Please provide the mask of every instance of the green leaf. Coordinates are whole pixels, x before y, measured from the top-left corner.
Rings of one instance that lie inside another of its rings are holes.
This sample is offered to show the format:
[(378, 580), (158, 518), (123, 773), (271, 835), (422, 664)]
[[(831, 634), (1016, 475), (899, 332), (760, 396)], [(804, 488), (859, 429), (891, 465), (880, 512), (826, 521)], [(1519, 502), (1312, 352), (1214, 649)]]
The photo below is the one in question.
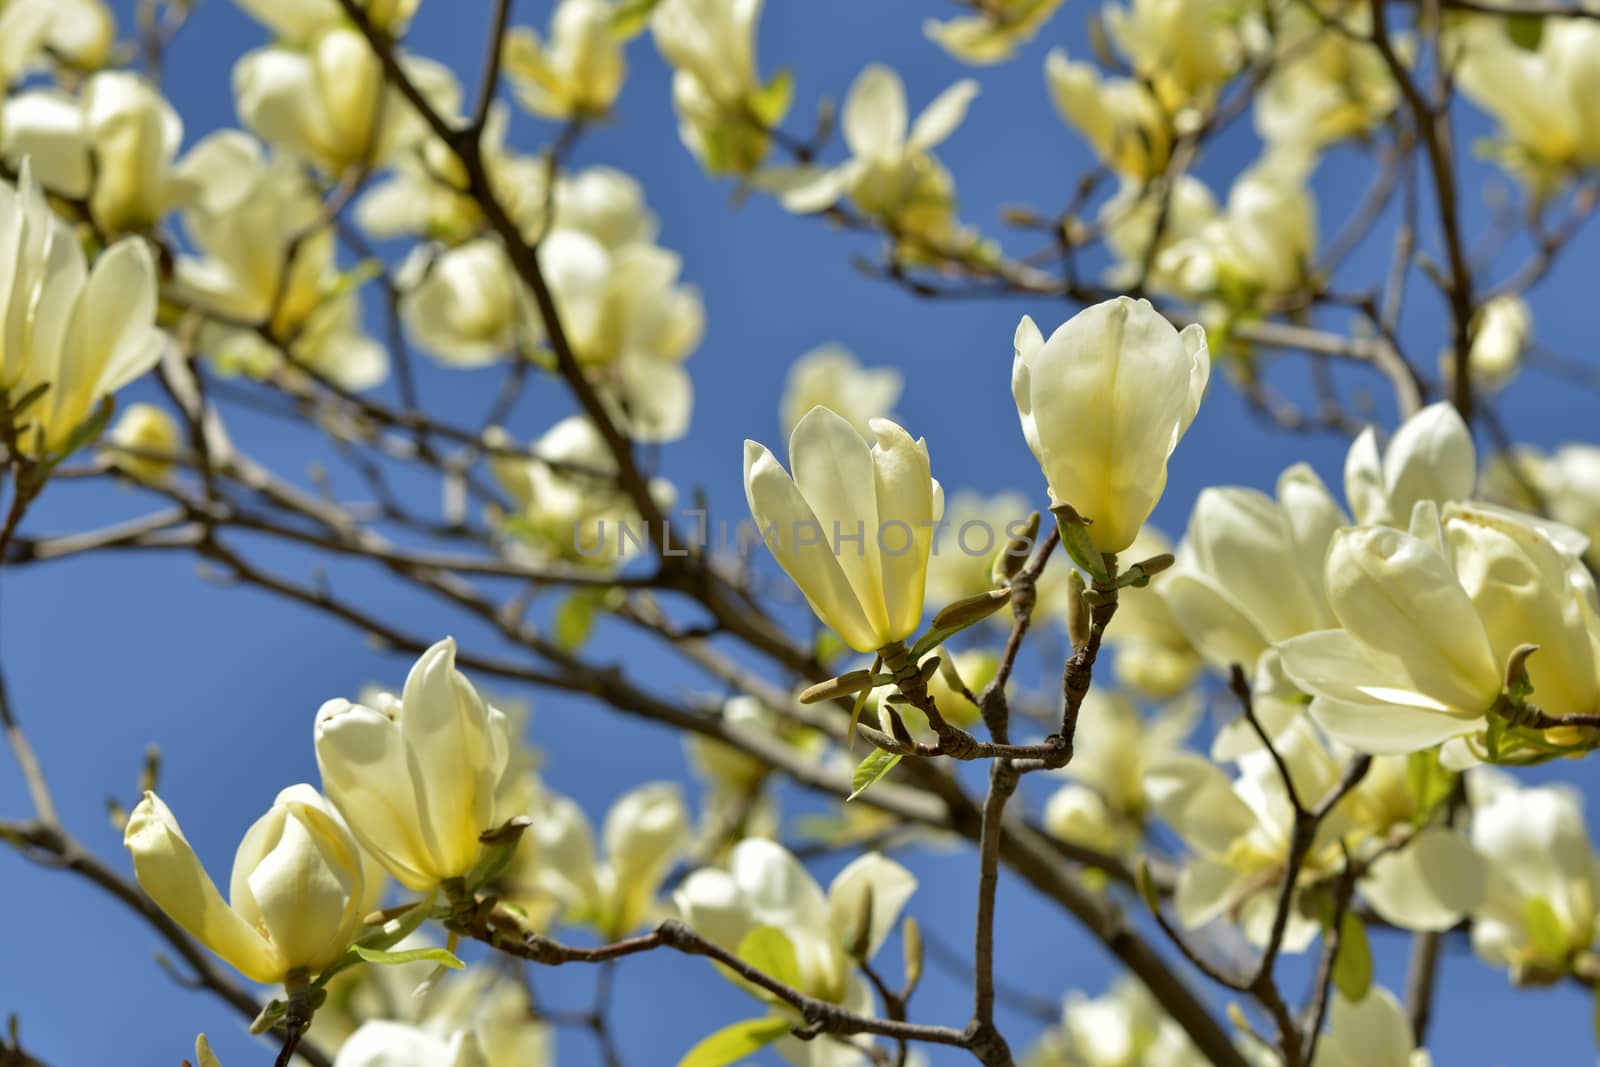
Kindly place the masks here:
[(1437, 749), (1415, 752), (1407, 757), (1405, 777), (1406, 788), (1417, 808), (1416, 821), (1421, 824), (1441, 804), (1446, 801), (1454, 787), (1456, 775), (1442, 766)]
[(899, 754), (893, 754), (880, 749), (874, 749), (856, 768), (852, 777), (852, 793), (846, 798), (847, 802), (859, 796), (887, 774), (903, 757)]
[(788, 1020), (776, 1017), (764, 1017), (735, 1023), (713, 1033), (694, 1046), (679, 1062), (677, 1067), (725, 1067), (761, 1049), (789, 1032), (792, 1027)]
[(847, 730), (846, 747), (850, 747), (853, 743), (860, 717), (867, 701), (873, 689), (869, 688), (859, 691), (853, 704), (851, 716)]
[(431, 962), (450, 969), (464, 969), (465, 964), (451, 952), (442, 948), (432, 947), (395, 951), (381, 950), (358, 944), (354, 948), (357, 954), (364, 960), (370, 963), (394, 965), (418, 962)]
[(769, 129), (778, 125), (786, 114), (792, 101), (794, 89), (793, 73), (785, 68), (779, 71), (764, 87), (751, 97), (751, 111), (762, 126)]
[(1363, 1000), (1371, 987), (1373, 975), (1373, 962), (1364, 924), (1355, 914), (1346, 912), (1341, 922), (1339, 950), (1333, 965), (1333, 980), (1336, 987), (1346, 999), (1353, 1002)]
[(1543, 33), (1544, 16), (1529, 14), (1518, 14), (1505, 17), (1505, 30), (1509, 39), (1520, 48), (1529, 51), (1536, 51), (1539, 47)]
[(740, 943), (737, 953), (738, 957), (756, 969), (786, 985), (794, 986), (799, 984), (800, 972), (794, 945), (788, 936), (779, 928), (771, 925), (761, 925), (748, 932)]
[(1373, 949), (1366, 942), (1366, 926), (1353, 913), (1347, 912), (1339, 923), (1339, 955), (1333, 959), (1333, 984), (1347, 1000), (1366, 1000), (1366, 990), (1373, 988)]
[(1543, 959), (1554, 961), (1562, 959), (1566, 954), (1566, 945), (1560, 921), (1551, 905), (1545, 898), (1535, 897), (1526, 901), (1524, 907), (1524, 918), (1530, 941)]
[(556, 610), (552, 623), (555, 642), (563, 651), (572, 652), (580, 648), (592, 633), (594, 622), (601, 598), (592, 591), (578, 591), (567, 597)]

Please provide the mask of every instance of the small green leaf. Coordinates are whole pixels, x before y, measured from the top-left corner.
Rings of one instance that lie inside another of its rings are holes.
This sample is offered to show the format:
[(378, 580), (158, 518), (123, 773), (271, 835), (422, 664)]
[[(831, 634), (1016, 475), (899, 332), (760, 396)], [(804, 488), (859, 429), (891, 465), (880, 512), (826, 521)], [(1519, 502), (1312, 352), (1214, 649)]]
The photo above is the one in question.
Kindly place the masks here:
[(1524, 919), (1530, 941), (1543, 959), (1552, 961), (1561, 960), (1566, 954), (1566, 946), (1560, 921), (1550, 903), (1544, 897), (1535, 897), (1526, 901), (1524, 907)]
[(366, 962), (393, 965), (427, 961), (450, 969), (464, 969), (465, 964), (451, 952), (442, 948), (432, 947), (395, 951), (380, 950), (357, 944), (354, 948), (357, 954)]
[(761, 1049), (789, 1032), (792, 1026), (785, 1018), (765, 1017), (735, 1023), (713, 1033), (694, 1046), (679, 1062), (677, 1067), (725, 1067)]
[(847, 729), (846, 744), (847, 749), (853, 744), (860, 718), (866, 703), (871, 694), (871, 687), (859, 691), (853, 704), (849, 725)]
[(592, 591), (578, 591), (567, 597), (558, 607), (553, 618), (553, 632), (556, 644), (564, 651), (571, 652), (580, 648), (591, 634), (600, 600)]
[(658, 0), (628, 0), (613, 11), (611, 19), (612, 32), (617, 38), (625, 40), (634, 36), (645, 27)]
[(737, 953), (738, 957), (756, 969), (786, 985), (797, 985), (800, 979), (799, 967), (793, 941), (780, 929), (769, 924), (756, 927), (746, 934), (739, 946)]
[(902, 942), (905, 976), (905, 988), (908, 992), (915, 989), (922, 975), (924, 954), (923, 941), (919, 925), (913, 917), (907, 916), (902, 923)]
[(1371, 987), (1373, 975), (1373, 962), (1364, 924), (1355, 914), (1347, 912), (1341, 920), (1339, 949), (1333, 965), (1333, 982), (1345, 999), (1353, 1002), (1363, 1000)]
[(1447, 800), (1454, 787), (1456, 775), (1442, 766), (1436, 749), (1416, 752), (1407, 757), (1405, 776), (1406, 788), (1417, 809), (1416, 821), (1422, 823), (1441, 804)]
[(769, 129), (777, 126), (788, 111), (793, 98), (794, 84), (792, 72), (785, 69), (779, 71), (764, 87), (751, 98), (751, 110), (762, 127)]
[(846, 798), (847, 802), (859, 796), (887, 774), (903, 757), (899, 754), (893, 754), (880, 749), (875, 749), (856, 768), (852, 777), (852, 793)]

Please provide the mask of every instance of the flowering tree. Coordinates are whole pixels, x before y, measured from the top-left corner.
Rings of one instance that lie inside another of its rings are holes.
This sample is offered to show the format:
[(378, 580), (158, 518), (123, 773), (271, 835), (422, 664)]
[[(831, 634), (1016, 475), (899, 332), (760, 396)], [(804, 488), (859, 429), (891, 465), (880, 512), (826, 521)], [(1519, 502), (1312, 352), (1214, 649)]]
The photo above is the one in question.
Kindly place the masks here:
[[(417, 0), (236, 0), (272, 38), (233, 67), (240, 127), (191, 141), (160, 87), (193, 0), (144, 0), (123, 39), (101, 0), (0, 0), (0, 460), (5, 477), (0, 569), (128, 548), (194, 555), (214, 575), (339, 619), (415, 661), (401, 688), (332, 698), (307, 723), (321, 784), (289, 783), (242, 836), (224, 895), (162, 798), (153, 756), (136, 806), (115, 812), (129, 855), (96, 856), (69, 827), (2, 683), (0, 714), (32, 811), (4, 813), (0, 838), (52, 878), (84, 878), (164, 940), (183, 981), (227, 1002), (285, 1065), (525, 1065), (549, 1062), (551, 1017), (532, 995), (543, 970), (678, 953), (686, 974), (748, 993), (749, 1015), (660, 1060), (711, 1067), (773, 1053), (816, 1067), (945, 1058), (1003, 1065), (1382, 1067), (1425, 1064), (1435, 973), (1452, 938), (1518, 985), (1596, 984), (1600, 873), (1574, 793), (1511, 771), (1600, 747), (1600, 622), (1589, 537), (1600, 536), (1600, 451), (1578, 443), (1547, 456), (1516, 446), (1494, 403), (1534, 348), (1527, 293), (1553, 271), (1600, 198), (1600, 28), (1590, 7), (1515, 1), (1141, 0), (1095, 12), (1097, 62), (1048, 54), (1049, 99), (1098, 160), (1062, 204), (1007, 210), (1005, 239), (960, 215), (953, 176), (933, 153), (965, 120), (979, 81), (956, 82), (911, 118), (900, 76), (868, 65), (832, 111), (756, 61), (757, 0), (557, 0), (542, 32), (507, 0), (480, 5), (488, 47), (466, 86), (406, 34)], [(1033, 493), (946, 492), (936, 479), (940, 449), (891, 420), (901, 376), (829, 347), (796, 361), (782, 405), (788, 460), (749, 440), (742, 458), (750, 521), (716, 535), (655, 448), (691, 433), (692, 355), (704, 315), (632, 177), (569, 162), (588, 127), (609, 117), (646, 35), (669, 65), (679, 137), (710, 178), (877, 242), (863, 272), (926, 299), (1024, 295), (1051, 317), (1017, 323), (1011, 380)], [(581, 808), (541, 783), (527, 723), (498, 693), (563, 692), (684, 733), (699, 797), (661, 780), (616, 797), (597, 838)], [(1342, 502), (1304, 462), (1286, 467), (1272, 495), (1230, 485), (1205, 489), (1176, 548), (1147, 524), (1207, 390), (1232, 389), (1276, 428), (1349, 437)], [(999, 1026), (1007, 946), (995, 936), (1000, 881), (1024, 883), (1104, 946), (1128, 977), (1094, 999), (1074, 990), (1042, 1035)], [(971, 860), (970, 1012), (931, 1019), (915, 997), (925, 964), (914, 861), (937, 838)], [(928, 39), (981, 74), (1066, 19), (1057, 0), (970, 0), (928, 21)], [(273, 569), (251, 549), (266, 540), (368, 565), (440, 606), (425, 619), (389, 618), (321, 578)], [(1503, 233), (1471, 234), (1463, 221), (1461, 115), (1482, 113), (1498, 127), (1482, 151), (1518, 190)], [(142, 517), (86, 530), (41, 530), (29, 509), (68, 480), (136, 490)], [(1367, 153), (1372, 185), (1332, 236), (1319, 236), (1312, 178), (1333, 150)], [(229, 423), (248, 414), (310, 427), (326, 464), (320, 473), (238, 445)], [(413, 377), (423, 359), (481, 383), (488, 415), (471, 423), (433, 408)], [(611, 623), (696, 674), (691, 691), (667, 692), (594, 637)], [(1221, 195), (1191, 170), (1221, 135), (1253, 122), (1259, 153)], [(549, 427), (518, 424), (518, 398), (534, 383), (570, 398), (570, 413)], [(1401, 312), (1426, 289), (1447, 308), (1445, 337), (1406, 338)], [(782, 782), (827, 798), (837, 817), (807, 830), (778, 806)], [(1369, 938), (1410, 937), (1408, 974), (1375, 974)], [(1068, 643), (1045, 679), (1017, 667), (1053, 630)], [(606, 1000), (577, 1022), (618, 1062)], [(0, 1044), (6, 1062), (49, 1062), (15, 1024)], [(1376, 247), (1389, 268), (1353, 287), (1340, 267)], [(824, 891), (801, 856), (850, 857)], [(537, 144), (509, 134), (515, 108), (545, 121)], [(143, 378), (160, 402), (116, 405), (116, 394)], [(450, 639), (453, 618), (494, 643)], [(1388, 399), (1363, 407), (1351, 376)]]

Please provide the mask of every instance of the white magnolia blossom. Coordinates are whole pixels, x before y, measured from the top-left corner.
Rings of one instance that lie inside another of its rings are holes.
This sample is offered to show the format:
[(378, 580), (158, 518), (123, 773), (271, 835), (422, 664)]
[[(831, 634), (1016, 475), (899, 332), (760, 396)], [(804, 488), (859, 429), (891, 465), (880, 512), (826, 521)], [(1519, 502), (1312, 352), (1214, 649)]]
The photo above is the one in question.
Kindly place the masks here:
[[(1531, 311), (1521, 297), (1514, 294), (1503, 294), (1492, 298), (1481, 307), (1474, 321), (1468, 356), (1468, 366), (1474, 385), (1490, 390), (1502, 388), (1517, 374), (1533, 336), (1533, 321)], [(1454, 373), (1454, 361), (1448, 353), (1441, 357), (1447, 375)]]
[(1021, 1061), (1024, 1067), (1200, 1067), (1207, 1062), (1176, 1021), (1168, 1016), (1140, 982), (1129, 977), (1117, 981), (1102, 996), (1090, 998), (1079, 991), (1067, 994), (1059, 1026), (1047, 1032), (1036, 1047)]
[(1405, 528), (1410, 521), (1414, 507), (1420, 501), (1432, 501), (1440, 506), (1471, 497), (1476, 477), (1476, 454), (1470, 431), (1452, 404), (1440, 401), (1423, 409), (1402, 423), (1380, 458), (1375, 431), (1369, 427), (1358, 436), (1348, 452), (1344, 474), (1346, 497), (1357, 524), (1380, 524)]
[(1328, 1004), (1326, 1027), (1318, 1043), (1312, 1067), (1431, 1067), (1431, 1059), (1427, 1051), (1416, 1047), (1410, 1020), (1401, 1004), (1389, 990), (1374, 985), (1361, 1000), (1352, 1002), (1335, 989)]
[[(900, 865), (873, 852), (858, 857), (837, 874), (825, 894), (797, 859), (778, 843), (749, 838), (733, 848), (727, 869), (703, 868), (690, 874), (673, 897), (682, 919), (700, 935), (733, 953), (753, 934), (788, 941), (795, 963), (795, 973), (776, 976), (806, 994), (859, 1012), (872, 1012), (872, 995), (865, 979), (857, 971), (850, 953), (858, 946), (870, 961), (893, 930), (900, 913), (916, 887), (916, 879)], [(786, 1036), (775, 1045), (789, 1062), (806, 1067), (854, 1067), (866, 1061), (861, 1051), (833, 1042), (800, 1041)]]
[[(305, 232), (321, 211), (315, 191), (293, 161), (285, 157), (266, 158), (258, 142), (239, 131), (222, 131), (201, 141), (179, 162), (178, 175), (198, 190), (190, 207), (182, 213), (183, 227), (200, 256), (180, 256), (177, 266), (177, 287), (190, 301), (235, 323), (264, 323), (272, 337), (289, 338), (287, 352), (291, 363), (303, 365), (350, 390), (363, 390), (381, 383), (388, 373), (387, 350), (363, 331), (358, 296), (337, 268), (335, 234), (327, 227), (307, 236)], [(249, 327), (214, 322), (201, 329), (202, 348), (228, 370), (264, 377), (283, 364), (283, 351)]]
[(1135, 73), (1153, 85), (1160, 100), (1170, 112), (1207, 107), (1244, 60), (1244, 46), (1228, 0), (1129, 0), (1128, 6), (1108, 5), (1104, 10), (1105, 27), (1111, 39)]
[[(355, 204), (355, 220), (373, 237), (420, 236), (452, 245), (477, 235), (483, 224), (481, 205), (468, 193), (469, 181), (458, 156), (438, 138), (428, 137), (393, 157), (385, 177), (373, 183)], [(525, 233), (536, 234), (543, 229), (549, 168), (543, 160), (507, 149), (505, 140), (510, 118), (510, 110), (497, 100), (489, 109), (479, 146), (485, 172), (498, 202)]]
[(484, 1055), (475, 1035), (468, 1031), (459, 1031), (447, 1037), (438, 1036), (418, 1026), (384, 1020), (373, 1020), (365, 1023), (344, 1042), (334, 1060), (334, 1067), (494, 1067)]
[(1172, 148), (1171, 122), (1157, 99), (1143, 83), (1129, 77), (1104, 78), (1092, 63), (1069, 60), (1064, 50), (1055, 49), (1047, 56), (1046, 77), (1052, 101), (1065, 122), (1080, 133), (1104, 165), (1125, 178), (1147, 181), (1163, 174)]
[(1505, 19), (1472, 17), (1455, 26), (1448, 42), (1461, 91), (1500, 124), (1502, 161), (1509, 169), (1542, 183), (1565, 171), (1600, 164), (1600, 64), (1594, 57), (1600, 49), (1600, 27), (1585, 19), (1540, 21), (1538, 42), (1531, 48), (1513, 39)]
[(342, 819), (310, 785), (294, 785), (279, 793), (272, 808), (248, 830), (235, 855), (228, 903), (224, 901), (197, 858), (169, 808), (150, 791), (129, 816), (124, 836), (140, 886), (172, 919), (247, 978), (261, 983), (277, 983), (297, 972), (313, 976), (336, 961), (364, 929), (364, 919), (379, 898), (383, 875), (360, 850)]
[(9, 85), (27, 73), (45, 51), (65, 66), (82, 71), (94, 71), (110, 62), (116, 39), (116, 27), (112, 11), (103, 0), (8, 0), (0, 9), (0, 84)]
[(25, 156), (31, 159), (35, 177), (53, 194), (87, 201), (92, 218), (103, 231), (113, 233), (150, 230), (171, 210), (183, 204), (194, 190), (173, 171), (173, 162), (182, 138), (182, 120), (160, 92), (136, 74), (105, 70), (89, 77), (76, 97), (54, 89), (23, 92), (6, 101), (0, 127), (0, 152), (13, 166)]
[(858, 652), (872, 652), (905, 639), (917, 629), (922, 617), (926, 576), (933, 531), (944, 510), (943, 489), (930, 475), (927, 444), (885, 418), (871, 421), (876, 443), (870, 445), (842, 416), (818, 406), (801, 419), (790, 438), (791, 476), (765, 446), (746, 440), (744, 469), (747, 503), (764, 541), (820, 619)]
[(644, 784), (626, 793), (611, 806), (602, 828), (603, 859), (597, 857), (592, 829), (580, 806), (568, 798), (551, 795), (542, 798), (527, 833), (533, 840), (530, 870), (508, 872), (530, 897), (548, 896), (559, 903), (561, 922), (591, 926), (606, 940), (615, 940), (665, 916), (664, 905), (657, 900), (658, 890), (675, 863), (685, 856), (690, 839), (689, 814), (678, 785), (662, 782)]
[(521, 104), (533, 114), (557, 120), (606, 114), (620, 90), (626, 73), (622, 38), (613, 27), (619, 10), (610, 0), (559, 0), (552, 15), (548, 40), (543, 40), (532, 28), (516, 27), (508, 33), (504, 46), (504, 69)]
[(164, 480), (170, 473), (183, 441), (177, 422), (164, 408), (148, 403), (134, 403), (125, 408), (105, 438), (112, 463), (120, 470), (141, 481), (156, 482)]
[(1305, 176), (1311, 159), (1296, 152), (1282, 151), (1268, 156), (1240, 174), (1231, 187), (1224, 211), (1202, 224), (1187, 239), (1176, 239), (1160, 251), (1155, 269), (1161, 277), (1171, 279), (1178, 291), (1192, 295), (1214, 295), (1231, 302), (1249, 301), (1259, 294), (1289, 293), (1303, 286), (1317, 242), (1316, 208)]
[(1547, 454), (1526, 448), (1517, 448), (1510, 457), (1502, 455), (1488, 465), (1484, 473), (1484, 491), (1488, 499), (1525, 511), (1543, 511), (1555, 521), (1574, 530), (1590, 542), (1585, 558), (1600, 567), (1600, 447), (1579, 443), (1568, 443)]
[(91, 420), (104, 400), (156, 365), (164, 349), (164, 335), (156, 329), (157, 279), (153, 257), (142, 238), (126, 237), (88, 262), (71, 228), (54, 215), (25, 161), (16, 186), (0, 181), (0, 337), (0, 391), (14, 402), (47, 386), (19, 416), (19, 446), (35, 457), (56, 452), (74, 443), (74, 435)]
[(1063, 0), (998, 0), (987, 4), (976, 14), (944, 20), (928, 19), (923, 24), (924, 33), (953, 57), (973, 65), (991, 65), (1010, 59), (1020, 47), (1031, 41), (1060, 5)]
[(467, 368), (487, 365), (506, 356), (520, 357), (532, 339), (543, 336), (531, 293), (516, 275), (498, 238), (484, 236), (432, 254), (421, 248), (403, 264), (396, 281), (403, 294), (401, 313), (408, 333), (417, 344), (451, 366)]
[(822, 211), (847, 196), (862, 212), (883, 220), (896, 234), (929, 244), (947, 241), (955, 235), (953, 180), (930, 151), (954, 133), (979, 89), (978, 82), (965, 78), (940, 93), (913, 122), (909, 122), (904, 83), (893, 69), (873, 63), (863, 70), (853, 83), (845, 101), (840, 125), (853, 158), (831, 169), (806, 171), (781, 195), (785, 207), (798, 212)]
[(1069, 505), (1090, 524), (1086, 533), (1101, 553), (1120, 553), (1131, 545), (1165, 488), (1168, 459), (1196, 414), (1209, 377), (1210, 359), (1203, 328), (1195, 323), (1178, 332), (1148, 301), (1120, 297), (1086, 308), (1045, 339), (1031, 318), (1025, 316), (1016, 330), (1012, 388), (1026, 439), (1047, 478), (1052, 506)]
[[(584, 416), (573, 415), (559, 421), (532, 444), (527, 459), (507, 454), (510, 439), (502, 432), (490, 431), (485, 442), (498, 449), (490, 459), (491, 472), (519, 510), (503, 518), (526, 548), (539, 559), (555, 559), (607, 568), (647, 550), (649, 533), (642, 530), (636, 507), (615, 484), (616, 460), (595, 425)], [(673, 487), (665, 479), (653, 479), (649, 488), (659, 507), (669, 508), (674, 498)]]
[[(1215, 196), (1203, 181), (1189, 174), (1179, 175), (1165, 197), (1143, 179), (1123, 177), (1117, 192), (1101, 206), (1097, 218), (1107, 245), (1117, 261), (1106, 273), (1107, 284), (1119, 288), (1130, 287), (1144, 274), (1149, 287), (1156, 292), (1184, 292), (1177, 271), (1186, 265), (1189, 257), (1172, 253), (1175, 248), (1190, 249), (1220, 213)], [(1157, 243), (1152, 257), (1150, 248), (1153, 237)], [(1156, 231), (1158, 220), (1162, 223), (1158, 237)]]
[(673, 70), (673, 103), (678, 116), (680, 139), (710, 173), (747, 173), (760, 164), (768, 148), (768, 129), (780, 123), (789, 106), (790, 86), (782, 74), (763, 87), (759, 81), (755, 51), (755, 32), (763, 0), (662, 0), (652, 10), (650, 26), (656, 46)]
[(488, 705), (455, 665), (456, 642), (448, 638), (429, 648), (413, 666), (401, 695), (379, 694), (372, 707), (337, 699), (326, 702), (317, 713), (314, 736), (317, 761), (328, 797), (338, 807), (363, 847), (406, 888), (425, 893), (468, 873), (480, 857), (480, 834), (498, 827), (495, 793), (507, 763), (509, 744), (505, 715)]
[(802, 417), (816, 406), (828, 407), (844, 418), (861, 433), (869, 432), (871, 419), (889, 417), (903, 390), (904, 380), (900, 371), (890, 367), (863, 367), (849, 350), (839, 345), (829, 344), (810, 350), (794, 360), (788, 371), (780, 404), (781, 421), (784, 434), (791, 433)]
[[(353, 166), (382, 164), (430, 134), (422, 118), (386, 79), (381, 61), (357, 28), (337, 24), (318, 32), (301, 49), (277, 45), (247, 53), (236, 63), (232, 79), (241, 121), (262, 139), (301, 160), (337, 176)], [(448, 68), (428, 60), (409, 56), (401, 58), (408, 75), (437, 112), (451, 116), (459, 104), (460, 90)]]
[[(293, 44), (304, 44), (326, 28), (347, 22), (347, 16), (339, 0), (234, 0), (237, 6), (261, 23), (277, 37)], [(414, 13), (421, 0), (359, 0), (358, 5), (372, 24), (398, 36)]]
[[(1344, 13), (1353, 34), (1329, 32), (1314, 12), (1297, 5), (1289, 5), (1274, 12), (1278, 22), (1274, 51), (1279, 58), (1255, 99), (1254, 119), (1257, 132), (1270, 145), (1293, 145), (1312, 150), (1345, 138), (1360, 137), (1383, 122), (1399, 102), (1400, 92), (1380, 51), (1355, 36), (1368, 34), (1366, 12), (1356, 9)], [(1403, 39), (1396, 43), (1402, 56), (1408, 50)]]
[(1471, 772), (1469, 782), (1473, 804), (1472, 841), (1484, 858), (1489, 877), (1484, 902), (1473, 912), (1472, 943), (1480, 957), (1509, 969), (1514, 980), (1545, 981), (1568, 972), (1576, 955), (1590, 952), (1600, 924), (1600, 866), (1585, 825), (1582, 797), (1575, 789), (1564, 786), (1518, 787), (1514, 781), (1496, 771), (1482, 769)]
[(1234, 663), (1253, 673), (1261, 656), (1281, 640), (1335, 624), (1324, 585), (1324, 561), (1335, 531), (1348, 523), (1343, 512), (1310, 466), (1296, 463), (1279, 477), (1276, 500), (1254, 490), (1240, 487), (1213, 487), (1200, 492), (1173, 570), (1158, 576), (1151, 584), (1170, 609), (1176, 624), (1213, 669), (1225, 675)]

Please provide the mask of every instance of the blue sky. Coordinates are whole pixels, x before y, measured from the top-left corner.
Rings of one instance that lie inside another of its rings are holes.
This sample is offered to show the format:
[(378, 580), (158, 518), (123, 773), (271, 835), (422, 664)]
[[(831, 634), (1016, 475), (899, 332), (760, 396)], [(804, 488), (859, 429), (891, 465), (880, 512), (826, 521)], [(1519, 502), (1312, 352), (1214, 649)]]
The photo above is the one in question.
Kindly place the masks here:
[[(6, 573), (0, 591), (0, 648), (13, 698), (55, 786), (63, 816), (102, 857), (126, 870), (119, 837), (104, 818), (107, 795), (131, 800), (145, 744), (159, 741), (164, 754), (163, 794), (216, 878), (224, 879), (238, 838), (284, 784), (315, 779), (310, 722), (319, 703), (375, 680), (396, 686), (408, 665), (340, 624), (250, 590), (220, 589), (201, 580), (189, 557), (146, 555), (94, 558)], [(1040, 299), (927, 303), (861, 277), (848, 262), (875, 245), (754, 198), (735, 206), (729, 185), (707, 180), (678, 141), (665, 70), (647, 39), (635, 42), (617, 121), (585, 138), (575, 161), (616, 165), (644, 180), (665, 244), (683, 255), (686, 278), (705, 292), (709, 330), (689, 365), (697, 387), (692, 435), (661, 453), (662, 470), (685, 490), (701, 485), (717, 513), (741, 515), (740, 442), (748, 436), (779, 446), (777, 404), (788, 361), (821, 342), (840, 341), (869, 363), (899, 366), (909, 383), (898, 411), (906, 427), (929, 440), (935, 473), (948, 488), (1019, 489), (1039, 499), (1044, 485), (1022, 439), (1008, 390), (1011, 334), (1024, 311), (1048, 331), (1076, 309)], [(0, 849), (8, 921), (0, 924), (0, 1013), (17, 1012), (25, 1045), (51, 1063), (172, 1067), (205, 1029), (230, 1067), (268, 1061), (234, 1016), (207, 996), (179, 989), (151, 963), (156, 939), (80, 880), (31, 867)], [(1057, 120), (1043, 88), (1043, 56), (1054, 43), (1084, 54), (1087, 7), (1070, 3), (1013, 63), (976, 73), (985, 86), (964, 125), (940, 151), (956, 178), (965, 217), (1017, 250), (1027, 248), (995, 221), (1001, 205), (1027, 203), (1054, 212), (1090, 161), (1083, 145)], [(797, 130), (823, 95), (838, 99), (868, 61), (888, 62), (904, 75), (913, 113), (953, 80), (971, 74), (921, 36), (922, 17), (955, 4), (769, 1), (760, 36), (762, 71), (795, 70)], [(1545, 1063), (1588, 1063), (1593, 1056), (1589, 1005), (1575, 992), (1519, 993), (1455, 944), (1447, 950), (1431, 1045), (1438, 1065), (1525, 1064), (1535, 1034)], [(684, 775), (675, 736), (579, 700), (536, 696), (533, 740), (548, 753), (547, 780), (599, 817), (610, 799), (638, 781)], [(1199, 488), (1227, 482), (1267, 488), (1287, 463), (1305, 458), (1337, 487), (1344, 443), (1332, 438), (1286, 438), (1265, 431), (1220, 381), (1177, 454), (1156, 523), (1176, 535)], [(618, 971), (619, 1042), (629, 1065), (669, 1063), (709, 1030), (753, 1013), (754, 1006), (699, 962), (657, 955), (632, 961)], [(1020, 885), (1004, 885), (1000, 897), (1001, 973), (1007, 982), (1047, 996), (1070, 986), (1098, 993), (1113, 974), (1102, 951)], [(186, 120), (185, 144), (235, 120), (228, 88), (232, 60), (266, 35), (224, 0), (202, 3), (171, 54), (166, 88)], [(1594, 396), (1528, 372), (1500, 403), (1520, 439), (1545, 446), (1583, 436), (1596, 414)], [(1534, 301), (1540, 340), (1587, 359), (1596, 249), (1580, 241), (1565, 269)], [(911, 855), (923, 883), (910, 911), (957, 946), (967, 943), (974, 890), (971, 854)], [(416, 49), (460, 69), (477, 69), (487, 2), (424, 0), (413, 34)], [(421, 633), (474, 635), (456, 616), (353, 567), (331, 569), (336, 588)], [(98, 526), (150, 506), (131, 491), (55, 486), (31, 518), (34, 532)], [(1317, 178), (1323, 234), (1332, 233), (1353, 208), (1373, 164), (1347, 149), (1326, 159)], [(494, 380), (424, 366), (421, 385), (430, 408), (447, 413), (481, 411)], [(298, 478), (315, 452), (305, 436), (245, 417), (238, 437)], [(1402, 327), (1409, 351), (1427, 367), (1445, 339), (1439, 298), (1418, 282)], [(1197, 171), (1221, 188), (1255, 152), (1246, 122), (1203, 157)], [(960, 1023), (966, 994), (935, 972), (913, 1006), (916, 1018)], [(510, 423), (517, 437), (533, 437), (566, 408), (554, 385), (540, 385)], [(548, 1004), (576, 1008), (587, 1003), (590, 975), (567, 968), (537, 977)], [(1404, 976), (1404, 942), (1378, 934), (1379, 980), (1398, 988)], [(1487, 217), (1482, 188), (1493, 172), (1469, 163), (1464, 208), (1478, 230)], [(561, 1064), (599, 1063), (586, 1034), (561, 1034)], [(14, 771), (0, 771), (0, 813), (20, 815), (27, 804)], [(633, 646), (618, 646), (639, 670), (680, 686), (679, 673)], [(511, 141), (532, 152), (549, 129), (517, 112)], [(1387, 249), (1370, 247), (1351, 259), (1348, 277), (1374, 278)], [(253, 544), (262, 561), (309, 575), (305, 557)], [(1039, 1024), (1012, 1012), (1002, 1017), (1020, 1050)], [(522, 2), (516, 20), (545, 25), (548, 4)], [(1464, 117), (1466, 140), (1487, 132), (1481, 117)], [(1292, 394), (1304, 367), (1291, 363), (1280, 370)], [(132, 2), (116, 4), (126, 27)]]

